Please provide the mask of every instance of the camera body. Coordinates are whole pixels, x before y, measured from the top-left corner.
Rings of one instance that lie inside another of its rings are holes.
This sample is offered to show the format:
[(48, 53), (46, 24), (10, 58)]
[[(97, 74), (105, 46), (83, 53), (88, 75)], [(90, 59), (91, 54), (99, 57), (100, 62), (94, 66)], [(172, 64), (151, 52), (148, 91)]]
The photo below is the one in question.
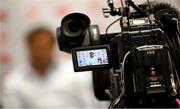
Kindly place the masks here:
[[(170, 48), (167, 43), (167, 35), (158, 24), (152, 14), (149, 16), (144, 16), (141, 14), (130, 13), (127, 7), (122, 11), (122, 9), (115, 9), (112, 4), (113, 2), (108, 0), (111, 10), (109, 13), (113, 15), (123, 13), (128, 13), (129, 16), (123, 16), (119, 19), (122, 32), (109, 34), (100, 34), (99, 30), (97, 25), (90, 25), (90, 20), (86, 15), (79, 13), (73, 13), (68, 15), (63, 19), (61, 23), (61, 27), (57, 27), (57, 38), (60, 50), (70, 53), (72, 53), (74, 69), (76, 71), (93, 71), (93, 79), (95, 94), (98, 99), (103, 100), (111, 100), (111, 104), (108, 108), (125, 107), (174, 107), (174, 100), (176, 93), (177, 95), (173, 70), (173, 65), (172, 61)], [(131, 0), (127, 0), (127, 4), (131, 6), (138, 10), (141, 10), (133, 4)]]

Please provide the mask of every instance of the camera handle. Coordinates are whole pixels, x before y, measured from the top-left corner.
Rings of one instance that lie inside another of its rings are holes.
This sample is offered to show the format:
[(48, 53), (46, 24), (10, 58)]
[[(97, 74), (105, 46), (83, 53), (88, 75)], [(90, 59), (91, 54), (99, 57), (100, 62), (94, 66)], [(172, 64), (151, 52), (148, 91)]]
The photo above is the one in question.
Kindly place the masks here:
[(134, 9), (139, 12), (145, 17), (147, 17), (146, 13), (144, 12), (136, 5), (135, 4), (132, 0), (126, 0), (126, 3), (128, 7), (130, 6)]
[[(103, 14), (106, 19), (107, 17), (108, 19), (109, 15), (114, 16), (119, 15), (120, 16), (124, 15), (124, 13), (129, 13), (129, 9), (130, 11), (129, 7), (131, 7), (142, 14), (145, 18), (146, 17), (149, 16), (145, 14), (147, 13), (144, 12), (136, 5), (135, 4), (132, 0), (126, 0), (125, 2), (127, 6), (127, 7), (118, 8), (114, 7), (114, 3), (113, 0), (109, 0), (107, 1), (108, 3), (109, 8), (103, 8)], [(130, 14), (125, 14), (127, 15), (128, 15)]]
[(107, 0), (109, 8), (103, 8), (102, 11), (103, 9), (103, 14), (106, 19), (107, 17), (108, 19), (109, 15), (114, 16), (119, 15), (120, 17), (123, 13), (124, 8), (123, 10), (123, 8), (118, 8), (114, 7), (114, 3), (113, 0)]

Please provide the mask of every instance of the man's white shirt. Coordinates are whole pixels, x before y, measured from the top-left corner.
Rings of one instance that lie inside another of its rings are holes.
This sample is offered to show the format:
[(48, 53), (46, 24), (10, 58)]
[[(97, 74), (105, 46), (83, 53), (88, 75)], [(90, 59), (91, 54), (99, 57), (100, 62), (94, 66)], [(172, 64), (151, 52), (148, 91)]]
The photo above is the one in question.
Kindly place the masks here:
[(99, 63), (98, 64), (98, 59), (96, 57), (90, 58), (90, 56), (87, 60), (87, 65), (98, 65)]
[(6, 107), (20, 107), (24, 108), (28, 107), (35, 108), (43, 108), (41, 107), (48, 108), (101, 108), (105, 108), (108, 106), (107, 102), (101, 102), (96, 99), (93, 93), (93, 90), (91, 72), (76, 73), (75, 74), (73, 70), (71, 61), (65, 61), (61, 63), (63, 64), (59, 66), (58, 64), (53, 65), (47, 70), (47, 74), (46, 77), (42, 78), (40, 77), (35, 73), (36, 71), (27, 65), (22, 65), (16, 68), (11, 72), (9, 74), (4, 81), (3, 102), (3, 106)]

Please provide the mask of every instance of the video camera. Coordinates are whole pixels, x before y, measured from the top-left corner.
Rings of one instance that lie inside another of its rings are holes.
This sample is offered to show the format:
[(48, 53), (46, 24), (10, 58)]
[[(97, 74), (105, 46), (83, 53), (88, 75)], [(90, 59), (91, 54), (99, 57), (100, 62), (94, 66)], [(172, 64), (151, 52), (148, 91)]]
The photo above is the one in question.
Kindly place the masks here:
[[(74, 69), (76, 72), (81, 71), (93, 71), (93, 80), (95, 95), (100, 100), (111, 100), (110, 108), (114, 108), (125, 107), (129, 108), (134, 107), (176, 107), (180, 105), (176, 102), (178, 99), (178, 90), (180, 86), (179, 78), (180, 52), (179, 50), (180, 46), (180, 37), (178, 13), (175, 9), (168, 4), (158, 3), (153, 4), (148, 1), (148, 4), (136, 5), (132, 0), (125, 0), (126, 5), (125, 6), (121, 0), (122, 6), (121, 8), (114, 7), (113, 0), (108, 0), (108, 4), (109, 8), (103, 9), (105, 17), (117, 15), (121, 17), (119, 18), (108, 26), (105, 34), (101, 34), (97, 25), (90, 25), (90, 19), (86, 15), (79, 13), (72, 13), (64, 17), (61, 23), (61, 26), (57, 28), (57, 38), (60, 50), (67, 52), (72, 54)], [(108, 30), (115, 22), (120, 22), (122, 32), (108, 34)], [(131, 6), (135, 11), (133, 13), (130, 9)]]

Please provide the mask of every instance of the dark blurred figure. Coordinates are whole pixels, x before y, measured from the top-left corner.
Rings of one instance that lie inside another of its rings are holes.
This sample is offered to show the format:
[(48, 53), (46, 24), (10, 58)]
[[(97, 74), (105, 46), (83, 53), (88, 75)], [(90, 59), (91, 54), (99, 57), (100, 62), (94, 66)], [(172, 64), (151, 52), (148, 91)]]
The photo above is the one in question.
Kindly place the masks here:
[[(68, 108), (73, 107), (77, 108), (94, 107), (99, 107), (99, 104), (92, 98), (94, 97), (89, 94), (87, 90), (91, 91), (87, 87), (88, 85), (86, 84), (86, 88), (82, 88), (82, 84), (78, 84), (83, 82), (76, 83), (79, 80), (83, 80), (83, 78), (78, 78), (78, 80), (73, 77), (73, 71), (69, 70), (68, 66), (66, 66), (66, 61), (61, 64), (67, 67), (62, 72), (62, 67), (58, 66), (58, 62), (54, 58), (55, 39), (52, 32), (47, 29), (42, 27), (33, 30), (27, 35), (26, 39), (27, 43), (27, 47), (30, 61), (26, 64), (18, 66), (5, 78), (4, 82), (4, 86), (3, 105), (5, 107), (25, 108), (29, 107), (38, 108), (42, 107), (45, 108)], [(87, 81), (91, 81), (87, 79)], [(93, 96), (93, 92), (92, 93)]]
[(34, 30), (28, 34), (27, 38), (27, 42), (29, 51), (29, 55), (31, 62), (33, 68), (37, 70), (37, 72), (36, 72), (39, 76), (43, 76), (46, 75), (47, 72), (46, 71), (48, 67), (51, 63), (53, 59), (53, 53), (55, 41), (53, 34), (48, 30), (44, 28), (39, 28), (35, 30)]

